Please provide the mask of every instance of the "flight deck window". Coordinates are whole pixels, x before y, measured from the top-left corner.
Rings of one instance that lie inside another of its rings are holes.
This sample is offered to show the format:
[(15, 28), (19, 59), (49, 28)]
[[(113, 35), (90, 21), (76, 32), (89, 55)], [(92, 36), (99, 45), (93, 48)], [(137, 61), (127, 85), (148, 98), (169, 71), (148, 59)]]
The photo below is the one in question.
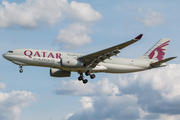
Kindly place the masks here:
[(8, 51), (8, 53), (13, 53), (13, 51)]

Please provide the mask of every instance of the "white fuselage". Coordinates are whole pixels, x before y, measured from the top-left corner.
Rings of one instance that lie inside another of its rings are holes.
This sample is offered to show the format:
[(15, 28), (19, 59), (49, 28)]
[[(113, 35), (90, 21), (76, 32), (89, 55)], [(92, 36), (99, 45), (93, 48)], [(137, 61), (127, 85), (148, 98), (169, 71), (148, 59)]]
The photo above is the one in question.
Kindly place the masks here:
[[(61, 64), (61, 59), (67, 58), (71, 58), (75, 59), (81, 56), (83, 56), (83, 54), (70, 53), (55, 51), (38, 50), (34, 49), (16, 49), (4, 54), (3, 53), (3, 57), (12, 62), (18, 65), (27, 66), (35, 66), (46, 67), (55, 68), (63, 70), (77, 72), (81, 71), (86, 72), (88, 68), (84, 67), (62, 67)], [(132, 72), (141, 71), (145, 70), (150, 69), (150, 62), (154, 62), (152, 60), (146, 59), (148, 60), (134, 59), (129, 59), (114, 57), (109, 58), (111, 59), (107, 59), (102, 62), (101, 62), (94, 68), (92, 68), (92, 72), (97, 72), (116, 73), (127, 73)]]

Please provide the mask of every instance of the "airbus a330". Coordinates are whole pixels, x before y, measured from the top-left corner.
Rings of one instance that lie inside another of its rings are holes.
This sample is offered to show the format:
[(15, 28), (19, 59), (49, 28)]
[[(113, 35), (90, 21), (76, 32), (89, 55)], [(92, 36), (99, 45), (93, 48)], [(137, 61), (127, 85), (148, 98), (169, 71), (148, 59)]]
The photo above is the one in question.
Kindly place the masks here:
[(142, 56), (138, 58), (134, 59), (130, 59), (115, 57), (111, 57), (114, 56), (118, 56), (116, 55), (120, 53), (120, 50), (140, 40), (143, 35), (141, 33), (140, 35), (133, 39), (123, 43), (103, 50), (89, 54), (83, 54), (71, 53), (55, 51), (40, 50), (34, 49), (17, 49), (11, 50), (4, 54), (3, 55), (4, 58), (20, 66), (20, 73), (24, 72), (23, 71), (22, 67), (25, 66), (32, 66), (49, 67), (50, 69), (50, 75), (54, 77), (69, 77), (71, 76), (71, 72), (76, 72), (80, 74), (78, 78), (78, 80), (83, 82), (85, 84), (89, 81), (84, 77), (83, 72), (86, 76), (90, 76), (91, 80), (95, 78), (95, 74), (94, 73), (102, 72), (109, 73), (128, 73), (147, 70), (155, 68), (160, 67), (166, 66), (165, 62), (169, 61), (177, 57), (172, 57), (165, 59), (162, 58), (164, 57), (168, 44), (169, 46), (170, 39), (164, 38), (163, 38), (158, 42)]

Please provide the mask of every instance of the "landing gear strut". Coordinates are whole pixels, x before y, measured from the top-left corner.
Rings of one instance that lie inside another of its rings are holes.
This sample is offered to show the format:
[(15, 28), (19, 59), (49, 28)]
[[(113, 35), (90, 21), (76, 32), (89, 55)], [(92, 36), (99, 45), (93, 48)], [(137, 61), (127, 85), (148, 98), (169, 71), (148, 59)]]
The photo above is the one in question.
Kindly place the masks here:
[(80, 76), (78, 78), (79, 81), (83, 80), (84, 78), (83, 74), (80, 74)]
[(20, 68), (19, 72), (22, 73), (23, 71), (22, 67), (24, 66), (21, 65), (19, 66)]

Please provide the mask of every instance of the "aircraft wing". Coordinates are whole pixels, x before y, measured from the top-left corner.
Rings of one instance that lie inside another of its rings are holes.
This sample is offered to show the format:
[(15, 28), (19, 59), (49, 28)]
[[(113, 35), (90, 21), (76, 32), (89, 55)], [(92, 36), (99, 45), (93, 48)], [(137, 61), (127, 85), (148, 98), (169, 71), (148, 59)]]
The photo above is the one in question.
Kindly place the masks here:
[(124, 43), (108, 48), (94, 53), (85, 55), (80, 57), (78, 57), (78, 61), (79, 60), (85, 64), (85, 66), (94, 68), (98, 63), (104, 61), (106, 59), (110, 59), (110, 57), (118, 54), (119, 53), (120, 53), (119, 49), (120, 50), (136, 42), (141, 39), (141, 38), (143, 35), (144, 34), (140, 34), (140, 35), (133, 39)]
[(151, 67), (158, 67), (163, 63), (167, 62), (175, 58), (178, 58), (176, 57), (171, 57), (166, 59), (153, 63), (150, 64)]

